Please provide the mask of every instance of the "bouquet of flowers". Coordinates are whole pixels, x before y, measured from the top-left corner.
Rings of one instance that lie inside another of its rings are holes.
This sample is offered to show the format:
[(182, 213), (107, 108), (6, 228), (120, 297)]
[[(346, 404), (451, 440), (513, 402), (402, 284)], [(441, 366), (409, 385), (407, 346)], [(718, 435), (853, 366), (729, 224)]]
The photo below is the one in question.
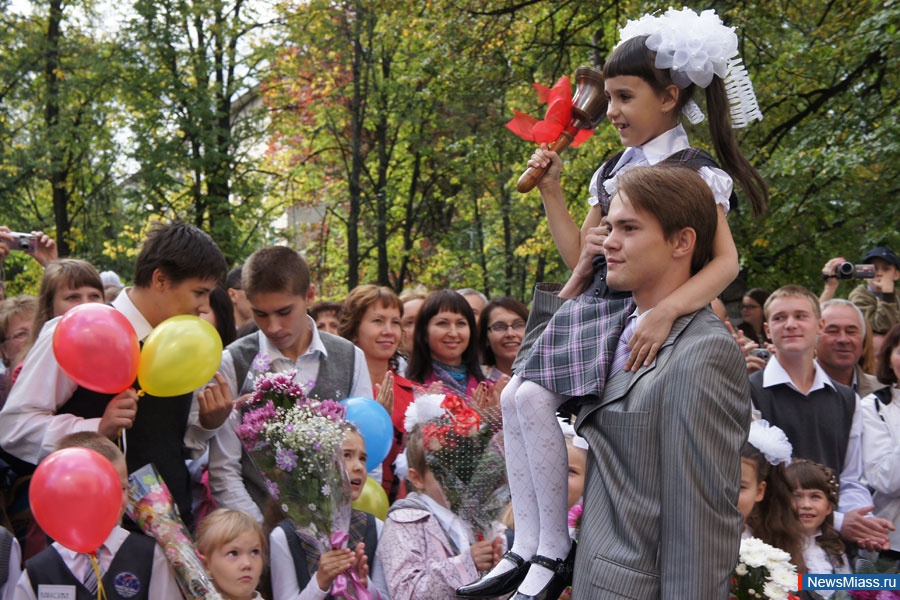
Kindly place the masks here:
[(509, 501), (510, 497), (503, 455), (495, 441), (493, 432), (483, 417), (485, 409), (480, 414), (454, 395), (439, 396), (427, 395), (418, 398), (407, 414), (406, 427), (409, 431), (416, 422), (422, 425), (423, 443), (427, 465), (441, 486), (452, 511), (471, 525), (478, 536), (491, 535), (493, 524)]
[[(897, 560), (880, 558), (875, 554), (863, 550), (855, 562), (854, 572), (858, 574), (900, 574), (900, 565)], [(848, 592), (846, 597), (856, 600), (900, 600), (900, 590), (854, 590)], [(833, 598), (837, 598), (841, 592), (837, 592)]]
[(154, 538), (161, 547), (176, 576), (176, 580), (184, 597), (188, 600), (223, 600), (212, 583), (196, 552), (189, 534), (178, 513), (169, 490), (153, 464), (148, 464), (129, 475), (129, 498), (127, 510), (128, 515), (141, 529), (144, 533)]
[(261, 374), (255, 381), (252, 397), (247, 403), (237, 434), (262, 475), (270, 495), (298, 528), (298, 532), (324, 552), (332, 549), (331, 534), (348, 531), (350, 518), (350, 498), (349, 483), (342, 467), (341, 448), (346, 423), (344, 406), (330, 400), (314, 400), (307, 397), (302, 387), (294, 382), (295, 372)]
[(778, 600), (798, 600), (790, 591), (796, 590), (797, 580), (796, 567), (790, 563), (790, 556), (787, 552), (773, 547), (756, 538), (746, 538), (741, 541), (739, 561), (732, 577), (729, 598), (739, 600), (757, 599)]

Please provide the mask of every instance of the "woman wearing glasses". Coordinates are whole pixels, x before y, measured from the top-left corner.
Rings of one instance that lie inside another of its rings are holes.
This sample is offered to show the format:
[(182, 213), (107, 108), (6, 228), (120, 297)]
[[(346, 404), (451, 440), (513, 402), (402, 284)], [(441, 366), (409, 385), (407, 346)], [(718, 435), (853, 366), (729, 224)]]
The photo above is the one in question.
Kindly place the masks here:
[(511, 368), (522, 341), (529, 312), (525, 304), (510, 297), (502, 297), (488, 303), (480, 314), (479, 325), (479, 344), (485, 377), (491, 381), (497, 381), (504, 375), (511, 376)]
[(754, 288), (747, 291), (742, 299), (741, 308), (741, 314), (742, 322), (738, 327), (744, 334), (747, 339), (757, 342), (761, 346), (770, 341), (764, 329), (764, 307), (766, 300), (769, 296), (769, 292), (760, 288)]

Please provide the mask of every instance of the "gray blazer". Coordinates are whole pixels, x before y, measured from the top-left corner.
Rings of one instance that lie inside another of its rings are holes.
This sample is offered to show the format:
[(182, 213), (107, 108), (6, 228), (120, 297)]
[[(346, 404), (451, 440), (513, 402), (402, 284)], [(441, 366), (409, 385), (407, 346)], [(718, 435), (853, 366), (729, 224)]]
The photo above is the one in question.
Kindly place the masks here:
[(575, 564), (573, 598), (594, 600), (607, 598), (721, 600), (728, 598), (729, 580), (738, 557), (742, 518), (736, 506), (740, 484), (740, 450), (748, 435), (751, 409), (750, 391), (744, 359), (736, 343), (712, 311), (707, 308), (678, 319), (653, 364), (634, 373), (621, 371), (610, 379), (600, 403), (584, 405), (575, 428), (590, 443), (580, 540)]

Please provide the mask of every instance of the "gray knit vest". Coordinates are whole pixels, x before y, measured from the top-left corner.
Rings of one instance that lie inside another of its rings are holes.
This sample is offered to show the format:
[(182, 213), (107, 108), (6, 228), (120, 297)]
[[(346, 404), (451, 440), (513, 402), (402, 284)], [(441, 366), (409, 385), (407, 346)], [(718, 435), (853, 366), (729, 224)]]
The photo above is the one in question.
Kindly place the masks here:
[[(318, 332), (328, 355), (327, 360), (319, 360), (319, 370), (315, 385), (308, 393), (309, 397), (339, 401), (348, 397), (352, 389), (356, 358), (354, 345), (343, 338), (324, 332)], [(254, 359), (259, 352), (259, 332), (254, 332), (235, 341), (226, 348), (232, 358), (239, 393), (244, 393), (251, 390), (242, 389)], [(265, 516), (271, 501), (262, 476), (246, 449), (242, 449), (242, 476), (246, 490)]]
[(792, 445), (794, 457), (807, 459), (826, 465), (839, 475), (843, 469), (855, 406), (855, 394), (850, 388), (836, 383), (834, 389), (827, 385), (806, 395), (802, 394), (785, 384), (763, 387), (763, 370), (750, 376), (751, 394), (754, 406), (761, 412), (762, 418), (783, 430)]

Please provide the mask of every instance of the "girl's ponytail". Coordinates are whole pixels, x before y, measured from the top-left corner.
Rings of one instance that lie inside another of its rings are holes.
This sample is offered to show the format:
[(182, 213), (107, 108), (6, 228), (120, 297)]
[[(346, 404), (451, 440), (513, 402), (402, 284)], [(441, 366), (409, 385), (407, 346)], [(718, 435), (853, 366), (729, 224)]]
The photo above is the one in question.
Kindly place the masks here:
[[(610, 60), (604, 70), (607, 77), (623, 74), (635, 75), (644, 79), (657, 91), (664, 89), (670, 79), (681, 91), (678, 108), (693, 125), (704, 119), (702, 111), (690, 98), (695, 87), (705, 88), (710, 131), (717, 157), (723, 169), (737, 181), (748, 196), (755, 215), (759, 216), (765, 211), (769, 198), (767, 186), (761, 176), (740, 152), (732, 127), (743, 127), (751, 121), (762, 118), (749, 76), (739, 57), (739, 44), (734, 28), (725, 26), (714, 10), (703, 10), (699, 15), (689, 8), (677, 10), (671, 7), (662, 15), (646, 15), (635, 21), (629, 21), (620, 32), (620, 44), (613, 50), (613, 55), (621, 54), (622, 65)], [(641, 71), (633, 69), (640, 63), (636, 57), (645, 59)], [(647, 72), (666, 73), (665, 78)], [(638, 53), (642, 50), (638, 45), (646, 46), (643, 56)]]
[(760, 216), (766, 209), (769, 198), (768, 187), (760, 174), (741, 153), (738, 147), (730, 120), (730, 108), (723, 79), (715, 76), (706, 91), (709, 126), (711, 137), (717, 156), (724, 170), (730, 174), (740, 185), (744, 193), (748, 196), (755, 216)]

